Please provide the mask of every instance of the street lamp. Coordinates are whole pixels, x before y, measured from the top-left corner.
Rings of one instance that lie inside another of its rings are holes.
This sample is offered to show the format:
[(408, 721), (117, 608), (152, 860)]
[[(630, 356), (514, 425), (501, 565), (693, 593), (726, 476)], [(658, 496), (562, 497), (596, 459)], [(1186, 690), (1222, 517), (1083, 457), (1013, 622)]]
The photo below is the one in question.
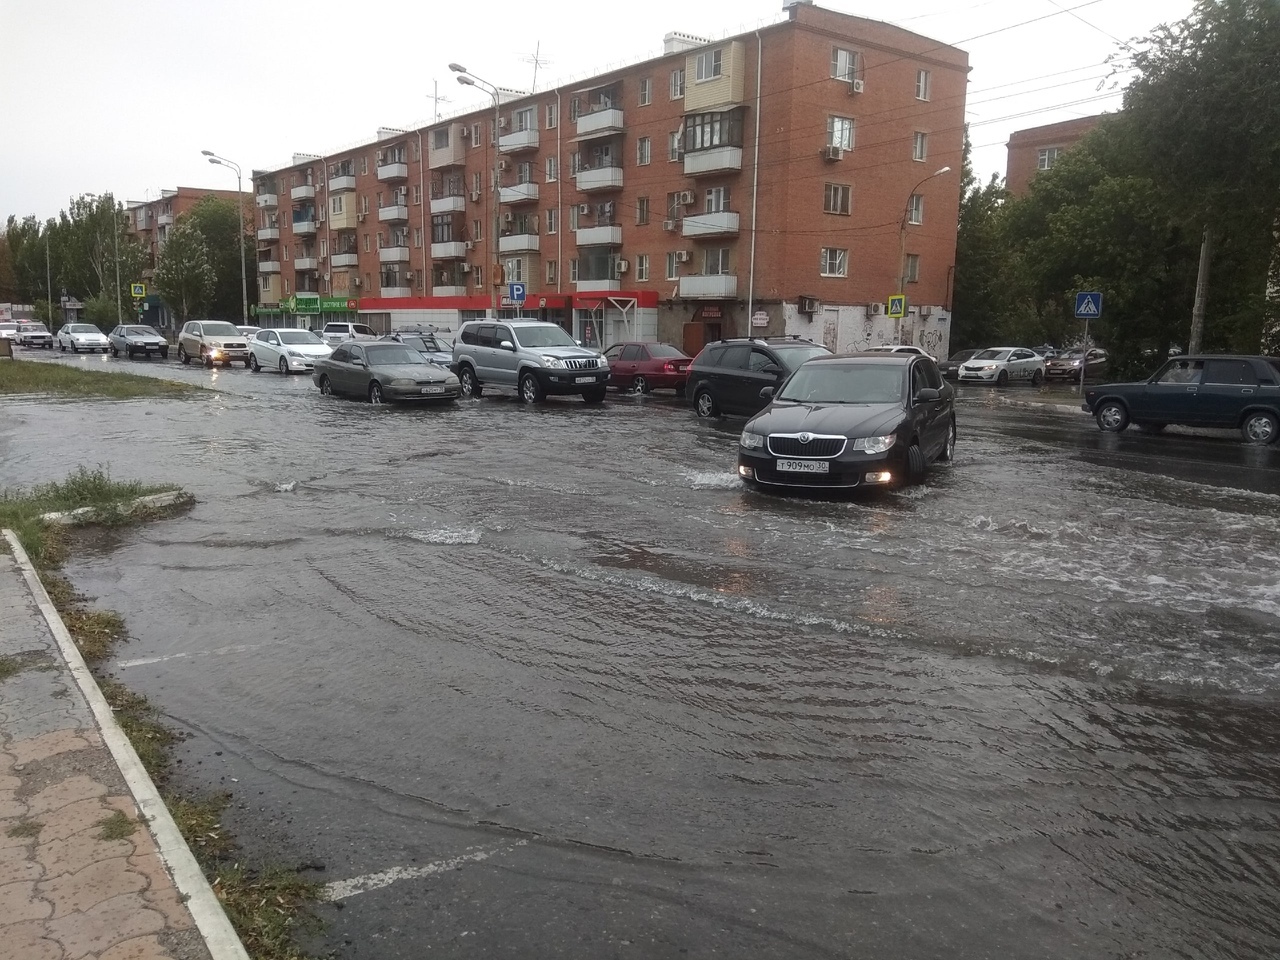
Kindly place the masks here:
[(238, 211), (241, 221), (238, 229), (240, 250), (240, 262), (242, 293), (242, 325), (249, 325), (249, 316), (245, 259), (244, 232), (244, 211), (242, 181), (242, 172), (240, 166), (234, 162), (219, 156), (209, 150), (201, 150), (202, 155), (206, 156), (211, 164), (222, 165), (233, 169), (237, 177)]
[[(923, 184), (935, 178), (950, 172), (951, 166), (945, 166), (922, 179), (911, 190), (904, 205), (900, 224), (898, 260), (899, 268), (897, 292), (900, 296), (904, 294), (906, 265), (905, 258), (905, 241), (911, 206), (912, 199)], [(895, 336), (895, 342), (901, 342), (902, 318), (898, 318)]]
[[(498, 293), (500, 262), (498, 250), (498, 238), (501, 227), (499, 204), (500, 188), (500, 177), (497, 145), (495, 141), (492, 177), (492, 224), (491, 249), (493, 253), (491, 268), (494, 275), (490, 278), (491, 300), (491, 310), (494, 317), (498, 316)], [(449, 69), (458, 74), (457, 81), (462, 85), (478, 87), (491, 95), (494, 106), (494, 139), (497, 139), (500, 126), (500, 103), (498, 87), (470, 73), (464, 66), (457, 63), (449, 63)]]

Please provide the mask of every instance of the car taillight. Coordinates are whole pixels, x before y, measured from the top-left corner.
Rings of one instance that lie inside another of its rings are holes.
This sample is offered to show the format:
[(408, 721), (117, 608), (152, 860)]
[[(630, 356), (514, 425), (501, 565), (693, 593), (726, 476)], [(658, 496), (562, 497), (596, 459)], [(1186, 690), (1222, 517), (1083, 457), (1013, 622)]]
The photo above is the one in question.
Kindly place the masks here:
[(674, 372), (676, 368), (674, 364), (670, 362), (666, 362), (664, 366), (664, 372)]

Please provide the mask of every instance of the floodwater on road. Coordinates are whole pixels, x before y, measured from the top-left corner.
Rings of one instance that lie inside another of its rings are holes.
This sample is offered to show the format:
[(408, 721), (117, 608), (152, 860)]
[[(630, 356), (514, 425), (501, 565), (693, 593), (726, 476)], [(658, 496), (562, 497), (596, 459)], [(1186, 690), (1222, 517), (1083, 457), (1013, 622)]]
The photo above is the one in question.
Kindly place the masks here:
[(392, 409), (321, 397), (307, 378), (163, 366), (163, 373), (227, 391), (199, 401), (0, 402), (0, 484), (56, 479), (78, 464), (109, 464), (115, 476), (180, 483), (200, 499), (189, 516), (125, 532), (69, 568), (76, 585), (126, 616), (132, 634), (113, 669), (193, 735), (183, 759), (191, 784), (232, 788), (234, 830), (343, 882), (319, 948), (347, 957), (495, 956), (988, 957), (1275, 957), (1280, 947), (1280, 452), (1202, 436), (1101, 435), (1087, 418), (1002, 406), (981, 390), (961, 404), (959, 456), (917, 488), (868, 500), (777, 498), (744, 490), (733, 473), (739, 421), (705, 424), (670, 399), (623, 397), (596, 409), (568, 399), (531, 409), (504, 397), (429, 409)]

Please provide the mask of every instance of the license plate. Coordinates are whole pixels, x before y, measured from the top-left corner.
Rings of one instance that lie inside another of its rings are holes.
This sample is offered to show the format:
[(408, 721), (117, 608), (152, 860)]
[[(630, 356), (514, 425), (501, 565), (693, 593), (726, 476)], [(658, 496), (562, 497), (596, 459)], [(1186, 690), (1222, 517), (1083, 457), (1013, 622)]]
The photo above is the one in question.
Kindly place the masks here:
[(820, 474), (829, 473), (830, 464), (826, 461), (804, 460), (780, 460), (776, 461), (776, 469), (781, 472), (811, 473)]
[(444, 386), (428, 386), (421, 388), (421, 394), (439, 394), (444, 393)]
[(578, 377), (575, 381), (576, 384), (590, 384), (595, 382), (596, 377)]

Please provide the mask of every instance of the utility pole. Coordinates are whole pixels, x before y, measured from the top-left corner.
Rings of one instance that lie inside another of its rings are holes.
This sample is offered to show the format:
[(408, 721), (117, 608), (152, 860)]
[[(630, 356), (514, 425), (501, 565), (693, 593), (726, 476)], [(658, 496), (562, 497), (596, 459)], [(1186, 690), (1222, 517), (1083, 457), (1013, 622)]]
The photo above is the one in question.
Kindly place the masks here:
[(1200, 353), (1203, 336), (1209, 280), (1209, 268), (1212, 251), (1212, 241), (1209, 227), (1207, 223), (1204, 228), (1202, 242), (1188, 349), (1189, 354), (1194, 355)]
[(124, 322), (121, 293), (119, 255), (119, 248), (118, 243), (120, 228), (118, 213), (114, 197), (112, 197), (112, 210), (115, 269), (115, 280), (117, 307), (117, 324), (123, 324)]
[(46, 224), (46, 275), (49, 318), (50, 329), (52, 330), (54, 323), (51, 276), (50, 239), (51, 230), (48, 224)]
[(500, 93), (497, 86), (477, 77), (460, 64), (450, 62), (449, 69), (458, 74), (457, 80), (461, 85), (477, 87), (491, 94), (494, 107), (493, 131), (491, 147), (493, 151), (492, 186), (492, 234), (488, 246), (492, 253), (491, 266), (493, 274), (489, 282), (491, 293), (491, 314), (494, 319), (498, 318), (499, 298), (499, 288), (502, 282), (502, 266), (499, 249), (499, 236), (501, 225), (499, 200), (501, 185), (498, 142), (500, 138), (500, 116), (501, 108)]

